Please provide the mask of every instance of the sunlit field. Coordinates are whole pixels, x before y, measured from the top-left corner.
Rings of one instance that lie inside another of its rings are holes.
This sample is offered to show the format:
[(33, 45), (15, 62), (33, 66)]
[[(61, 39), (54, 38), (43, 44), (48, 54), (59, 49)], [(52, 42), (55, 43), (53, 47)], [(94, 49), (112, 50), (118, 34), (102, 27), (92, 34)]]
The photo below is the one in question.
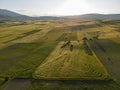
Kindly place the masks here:
[(94, 53), (93, 51), (92, 54), (94, 55), (89, 55), (85, 52), (84, 47), (82, 42), (72, 41), (71, 42), (74, 47), (72, 51), (70, 50), (70, 46), (66, 46), (65, 48), (61, 48), (62, 44), (63, 46), (65, 42), (60, 42), (53, 52), (47, 58), (42, 64), (38, 67), (33, 75), (35, 78), (52, 79), (56, 79), (69, 80), (73, 79), (82, 80), (100, 80), (109, 79), (109, 76), (103, 65), (101, 63), (97, 57)]
[(120, 90), (120, 68), (119, 70), (120, 64), (120, 32), (119, 27), (120, 29), (120, 23), (116, 22), (116, 20), (103, 19), (99, 20), (94, 19), (86, 20), (86, 21), (81, 19), (79, 20), (75, 19), (75, 20), (61, 20), (51, 20), (45, 21), (35, 20), (13, 21), (4, 21), (4, 24), (0, 22), (0, 89), (5, 90), (17, 90), (18, 87), (22, 90)]

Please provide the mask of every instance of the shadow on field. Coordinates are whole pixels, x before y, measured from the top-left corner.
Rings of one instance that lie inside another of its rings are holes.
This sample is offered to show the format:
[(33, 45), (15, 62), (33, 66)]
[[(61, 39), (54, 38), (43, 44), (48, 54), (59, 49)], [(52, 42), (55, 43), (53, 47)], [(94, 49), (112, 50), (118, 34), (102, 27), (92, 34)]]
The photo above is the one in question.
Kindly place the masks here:
[(27, 79), (17, 78), (19, 79), (14, 79), (5, 86), (2, 90), (120, 90), (120, 88), (118, 84), (117, 84), (112, 80), (47, 80), (43, 79), (45, 80), (41, 79)]
[(100, 40), (96, 41), (102, 46), (100, 47), (104, 48), (105, 52), (103, 52), (103, 50), (99, 47), (100, 46), (95, 43), (96, 42), (90, 41), (89, 44), (90, 42), (90, 46), (94, 52), (95, 52), (97, 56), (106, 68), (109, 73), (114, 80), (118, 83), (119, 83), (120, 86), (120, 67), (119, 69), (120, 65), (120, 44), (112, 41), (113, 40), (106, 39), (102, 39), (104, 40)]
[[(4, 85), (9, 79), (8, 77), (0, 77), (0, 86)], [(1, 81), (1, 79), (2, 79), (2, 80)]]
[(114, 90), (118, 90), (120, 89), (119, 85), (118, 85), (112, 80), (100, 80), (102, 81), (98, 80), (32, 80), (32, 82), (29, 88), (29, 90), (112, 90), (116, 89)]
[(30, 79), (13, 79), (12, 81), (5, 86), (2, 90), (27, 90), (28, 87), (31, 81)]

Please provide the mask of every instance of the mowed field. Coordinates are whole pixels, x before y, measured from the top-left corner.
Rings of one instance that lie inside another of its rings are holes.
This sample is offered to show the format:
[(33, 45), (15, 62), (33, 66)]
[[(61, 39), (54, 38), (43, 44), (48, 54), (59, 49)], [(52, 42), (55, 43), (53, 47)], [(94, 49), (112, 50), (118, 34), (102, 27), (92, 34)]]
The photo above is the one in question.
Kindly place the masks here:
[[(0, 89), (5, 90), (44, 90), (120, 90), (120, 68), (119, 70), (120, 64), (120, 33), (119, 29), (120, 27), (120, 23), (115, 20), (109, 20), (91, 20), (86, 22), (78, 20), (71, 20), (72, 22), (71, 24), (70, 20), (61, 20), (41, 21), (37, 20), (31, 21), (33, 20), (21, 21), (8, 21), (0, 22)], [(67, 44), (69, 40), (70, 41), (69, 45)]]
[(63, 46), (65, 42), (63, 41), (64, 42), (60, 42), (55, 49), (47, 58), (42, 64), (38, 67), (33, 75), (33, 77), (40, 79), (56, 79), (61, 80), (59, 79), (68, 80), (75, 80), (73, 79), (80, 80), (100, 80), (109, 79), (110, 77), (106, 70), (95, 54), (93, 52), (93, 55), (88, 55), (85, 51), (83, 47), (83, 43), (82, 42), (72, 41), (71, 42), (73, 46), (74, 47), (72, 51), (70, 50), (70, 46), (66, 46), (65, 48), (61, 48), (62, 44)]

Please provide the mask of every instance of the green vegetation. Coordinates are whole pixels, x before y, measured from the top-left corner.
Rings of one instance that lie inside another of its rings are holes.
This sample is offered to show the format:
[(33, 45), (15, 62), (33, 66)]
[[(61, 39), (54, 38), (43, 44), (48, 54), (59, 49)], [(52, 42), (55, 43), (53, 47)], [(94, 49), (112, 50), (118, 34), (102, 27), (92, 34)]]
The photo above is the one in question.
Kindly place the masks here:
[(65, 39), (67, 35), (67, 33), (63, 33), (61, 36), (61, 37), (58, 38), (57, 41), (65, 41)]
[(41, 30), (35, 30), (28, 32), (22, 34), (29, 35), (39, 32)]
[[(50, 42), (46, 43), (39, 43), (23, 44), (17, 44), (20, 46), (16, 48), (19, 50), (24, 50), (24, 53), (21, 53), (25, 55), (25, 53), (28, 55), (23, 58), (25, 59), (21, 59), (23, 60), (17, 63), (7, 71), (3, 74), (2, 75), (2, 76), (12, 78), (32, 78), (32, 74), (37, 66), (39, 66), (49, 54), (54, 48), (57, 42)], [(11, 62), (8, 64), (12, 63), (14, 62)], [(15, 53), (14, 50), (13, 53)], [(25, 52), (26, 51), (28, 52)]]
[(6, 42), (3, 43), (9, 43), (7, 42), (13, 41), (19, 39), (20, 39), (29, 35), (39, 32), (41, 30), (34, 30), (32, 31), (23, 33), (23, 35), (21, 36), (19, 36), (13, 39)]
[[(21, 88), (21, 90), (25, 89), (32, 90), (54, 90), (58, 89), (59, 90), (120, 90), (120, 68), (119, 70), (120, 64), (120, 34), (119, 30), (120, 26), (119, 22), (120, 20), (110, 20), (105, 19), (101, 20), (90, 20), (85, 21), (79, 20), (61, 20), (41, 21), (37, 20), (31, 21), (33, 20), (19, 21), (4, 21), (0, 22), (0, 89), (8, 90), (9, 89), (16, 90), (16, 88)], [(65, 44), (68, 43), (70, 44)]]
[(77, 36), (75, 32), (71, 33), (64, 33), (61, 35), (62, 36), (58, 38), (57, 41), (62, 41), (73, 40), (77, 40)]
[(5, 79), (4, 78), (0, 78), (0, 85), (4, 84)]
[(46, 33), (47, 34), (43, 36), (43, 37), (36, 41), (46, 42), (53, 41), (57, 41), (59, 37), (60, 38), (62, 34), (62, 32), (54, 32), (53, 30), (53, 33), (51, 29), (50, 32)]
[(32, 50), (36, 48), (36, 45), (32, 44), (16, 44), (12, 45), (8, 47), (1, 50), (0, 51), (0, 73), (4, 72), (9, 69), (9, 68), (13, 66), (18, 62), (19, 62), (26, 57), (30, 55), (28, 54), (33, 51)]

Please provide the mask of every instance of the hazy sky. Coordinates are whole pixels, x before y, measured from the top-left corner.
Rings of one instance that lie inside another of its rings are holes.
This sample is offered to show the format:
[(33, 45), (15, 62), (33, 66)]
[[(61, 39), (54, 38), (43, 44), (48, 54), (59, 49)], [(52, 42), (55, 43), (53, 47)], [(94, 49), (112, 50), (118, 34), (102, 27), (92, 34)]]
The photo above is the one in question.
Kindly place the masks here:
[(39, 15), (43, 16), (41, 15), (76, 15), (90, 13), (98, 13), (107, 14), (112, 13), (112, 14), (116, 13), (120, 13), (120, 0), (0, 0), (0, 8), (2, 9), (6, 9), (18, 12), (22, 14), (29, 15), (39, 16)]

